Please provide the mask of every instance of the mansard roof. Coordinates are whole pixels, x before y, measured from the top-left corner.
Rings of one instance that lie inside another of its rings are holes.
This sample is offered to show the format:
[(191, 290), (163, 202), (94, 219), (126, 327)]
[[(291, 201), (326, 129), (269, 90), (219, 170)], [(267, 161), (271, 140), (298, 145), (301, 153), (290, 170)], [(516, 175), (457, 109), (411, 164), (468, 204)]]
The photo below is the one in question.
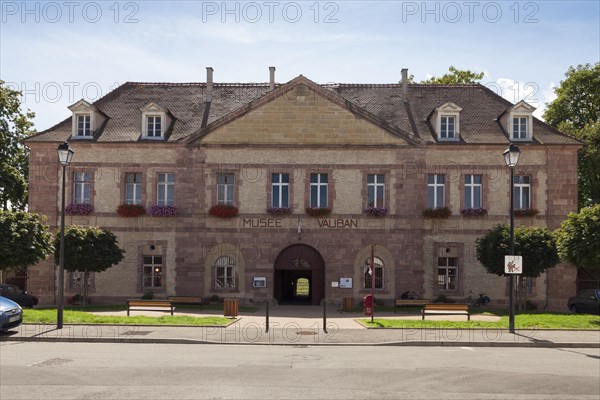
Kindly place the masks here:
[[(271, 91), (268, 83), (214, 83), (210, 106), (206, 111), (207, 83), (149, 83), (127, 82), (95, 102), (93, 107), (107, 116), (107, 121), (95, 137), (94, 142), (134, 142), (140, 140), (142, 128), (142, 114), (140, 110), (150, 103), (158, 104), (168, 110), (173, 119), (171, 132), (167, 142), (189, 142), (201, 137), (208, 132), (257, 108), (297, 85), (304, 84), (320, 96), (345, 108), (360, 118), (366, 119), (395, 135), (403, 137), (407, 142), (432, 144), (437, 142), (435, 132), (430, 121), (431, 111), (446, 103), (460, 104), (460, 142), (470, 144), (506, 144), (511, 141), (499, 121), (499, 116), (515, 105), (480, 84), (456, 85), (409, 84), (407, 88), (407, 102), (403, 101), (402, 84), (316, 84), (302, 75), (284, 84), (279, 84)], [(560, 132), (534, 117), (533, 128), (533, 143), (550, 144), (581, 144), (577, 140)], [(56, 125), (28, 139), (27, 142), (55, 142), (68, 140), (71, 136), (71, 116)]]

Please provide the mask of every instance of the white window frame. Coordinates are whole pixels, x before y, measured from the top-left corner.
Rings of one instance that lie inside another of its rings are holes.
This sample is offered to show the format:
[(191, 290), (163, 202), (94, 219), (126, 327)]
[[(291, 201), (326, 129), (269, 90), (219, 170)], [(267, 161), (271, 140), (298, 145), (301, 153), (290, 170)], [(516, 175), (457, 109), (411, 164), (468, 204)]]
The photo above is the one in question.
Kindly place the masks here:
[[(151, 114), (146, 115), (146, 125), (145, 134), (146, 138), (151, 139), (162, 139), (163, 129), (163, 119), (161, 115)], [(157, 129), (157, 120), (159, 126)]]
[[(385, 174), (367, 174), (367, 207), (385, 207)], [(380, 199), (377, 192), (381, 191), (381, 197)], [(368, 182), (372, 176), (373, 178), (373, 182)], [(374, 200), (371, 202), (371, 198)]]
[[(310, 208), (328, 208), (328, 173), (310, 173)], [(321, 188), (325, 188), (325, 199), (322, 199), (321, 192)], [(313, 191), (316, 191), (316, 204), (313, 204)], [(316, 182), (312, 182), (314, 176), (316, 176)]]
[[(285, 173), (272, 173), (271, 202), (271, 206), (281, 208), (289, 208), (289, 174)], [(284, 201), (284, 190), (287, 195), (287, 203), (283, 205)], [(286, 177), (287, 182), (284, 182), (284, 177)], [(277, 182), (275, 181), (274, 177), (277, 177)], [(277, 188), (278, 196), (276, 196), (276, 190)]]
[[(483, 207), (482, 196), (483, 185), (482, 187), (483, 178), (482, 175), (474, 174), (466, 174), (465, 177), (465, 208), (473, 208), (475, 209)], [(475, 196), (476, 188), (479, 188), (479, 195)], [(479, 183), (475, 182), (476, 178), (479, 178)], [(475, 203), (480, 204), (476, 206)], [(470, 182), (468, 181), (470, 177)]]
[[(171, 119), (167, 109), (153, 102), (151, 102), (139, 110), (142, 112), (142, 131), (141, 133), (142, 139), (151, 140), (164, 140), (165, 138), (166, 131), (171, 122)], [(156, 119), (159, 118), (160, 125), (160, 129), (156, 129)]]
[(235, 289), (235, 262), (233, 258), (229, 256), (220, 256), (215, 262), (215, 289), (221, 290), (226, 289)]
[[(530, 122), (529, 123), (530, 118), (529, 116), (519, 115), (515, 115), (511, 117), (512, 131), (512, 140), (518, 141), (529, 140), (531, 136), (529, 132), (530, 130), (529, 126)], [(515, 130), (515, 121), (519, 121), (516, 125), (519, 129)], [(522, 128), (523, 128), (524, 126), (524, 132)]]
[[(164, 273), (163, 258), (161, 255), (144, 255), (142, 261), (142, 289), (159, 289), (163, 288)], [(146, 280), (148, 277), (151, 281), (151, 285), (146, 285)], [(146, 262), (146, 258), (151, 258), (151, 262), (149, 263)], [(150, 273), (148, 275), (146, 272), (147, 267), (150, 269)], [(156, 281), (157, 277), (160, 283), (156, 286)], [(161, 262), (156, 262), (158, 258)]]
[[(456, 125), (457, 115), (440, 115), (440, 140), (456, 140)], [(452, 128), (451, 133), (449, 129), (450, 125)]]
[[(384, 284), (385, 272), (385, 266), (383, 260), (376, 256), (373, 258), (373, 262), (375, 271), (375, 290), (384, 290), (385, 286)], [(371, 263), (371, 259), (370, 257), (365, 260), (363, 275), (363, 289), (367, 290), (371, 290), (371, 277), (369, 273)]]
[[(157, 173), (157, 205), (164, 206), (174, 206), (175, 177), (175, 173)], [(171, 198), (169, 198), (169, 188), (172, 188), (172, 194)], [(162, 191), (162, 196), (160, 195)]]
[[(428, 195), (427, 202), (429, 208), (438, 209), (436, 208), (441, 208), (445, 207), (445, 174), (427, 174)], [(429, 189), (433, 189), (433, 207), (429, 207), (430, 205)], [(440, 187), (442, 189), (441, 198), (441, 202), (438, 198), (438, 190)], [(428, 178), (432, 176), (434, 177), (434, 182), (430, 183)], [(441, 177), (442, 182), (439, 182)]]
[[(531, 209), (532, 196), (531, 176), (527, 175), (514, 175), (514, 209)], [(522, 203), (523, 197), (523, 191), (527, 190), (527, 196), (528, 204), (524, 208)], [(526, 178), (529, 182), (521, 182)]]
[[(436, 134), (439, 141), (446, 142), (453, 142), (459, 141), (460, 135), (460, 113), (463, 109), (452, 102), (448, 102), (436, 108), (435, 109), (432, 116), (432, 125), (434, 124)], [(453, 129), (452, 136), (448, 136), (447, 123), (449, 118), (453, 118)], [(446, 118), (446, 130), (442, 131), (442, 119)]]
[[(76, 130), (76, 138), (90, 138), (93, 136), (92, 121), (92, 115), (89, 113), (78, 113), (75, 118), (77, 123)], [(83, 127), (79, 126), (83, 123)]]
[[(506, 131), (509, 135), (510, 140), (515, 142), (524, 141), (531, 141), (533, 137), (533, 113), (536, 108), (532, 106), (524, 101), (521, 101), (509, 108), (502, 118), (503, 124), (505, 123)], [(522, 118), (526, 119), (524, 136), (522, 138)], [(515, 131), (514, 123), (516, 118), (519, 120), (518, 129)]]
[(73, 204), (91, 204), (91, 173), (87, 172), (73, 172)]
[[(217, 204), (234, 205), (235, 183), (235, 174), (227, 172), (228, 173), (217, 173), (217, 181), (216, 188)], [(231, 182), (227, 181), (230, 177)]]
[[(454, 291), (458, 290), (459, 286), (459, 274), (458, 261), (459, 261), (457, 257), (438, 257), (437, 264), (436, 274), (437, 278), (437, 286), (438, 290), (449, 291)], [(450, 259), (456, 259), (456, 265), (450, 265)], [(444, 274), (440, 274), (440, 270), (444, 270), (446, 272)], [(451, 282), (451, 277), (454, 277), (454, 282)], [(453, 269), (454, 275), (449, 274)], [(441, 264), (441, 260), (445, 260), (445, 262)], [(440, 280), (440, 277), (443, 277), (443, 280)], [(450, 287), (453, 283), (454, 287)]]
[[(142, 204), (142, 198), (143, 192), (142, 181), (143, 177), (142, 173), (138, 172), (131, 172), (125, 174), (125, 204), (136, 205)], [(128, 195), (130, 187), (133, 196), (130, 198)], [(133, 177), (133, 181), (129, 181), (129, 177)], [(139, 181), (135, 180), (139, 176)]]

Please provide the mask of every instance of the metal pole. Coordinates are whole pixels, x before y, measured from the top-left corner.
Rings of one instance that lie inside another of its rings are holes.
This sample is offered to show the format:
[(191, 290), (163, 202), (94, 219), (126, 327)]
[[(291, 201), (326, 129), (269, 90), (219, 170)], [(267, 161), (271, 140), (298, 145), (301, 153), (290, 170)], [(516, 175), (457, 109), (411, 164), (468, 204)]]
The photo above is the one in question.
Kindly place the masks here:
[(57, 302), (57, 329), (63, 329), (63, 318), (64, 296), (64, 245), (65, 215), (65, 190), (66, 184), (65, 180), (66, 176), (66, 165), (62, 165), (62, 187), (61, 210), (60, 246), (59, 255), (58, 287)]
[(373, 325), (374, 321), (374, 313), (375, 303), (374, 292), (375, 280), (374, 259), (374, 245), (372, 245), (371, 252), (371, 281), (372, 279), (371, 286), (372, 305), (371, 310), (371, 322)]
[[(514, 166), (510, 170), (510, 236), (510, 255), (514, 256)], [(509, 332), (514, 334), (514, 321), (515, 317), (514, 298), (514, 274), (510, 274), (509, 277)]]
[(269, 302), (267, 299), (266, 304), (266, 327), (265, 331), (266, 333), (269, 332)]

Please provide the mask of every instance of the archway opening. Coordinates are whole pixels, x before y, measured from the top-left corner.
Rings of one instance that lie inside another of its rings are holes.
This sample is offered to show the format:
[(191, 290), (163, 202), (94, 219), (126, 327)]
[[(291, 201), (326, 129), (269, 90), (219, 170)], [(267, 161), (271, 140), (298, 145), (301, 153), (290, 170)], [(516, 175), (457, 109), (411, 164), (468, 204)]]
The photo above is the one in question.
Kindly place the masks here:
[(319, 305), (324, 296), (324, 263), (322, 257), (316, 249), (306, 245), (293, 245), (286, 248), (280, 253), (276, 259), (274, 267), (274, 297), (278, 300), (279, 304), (304, 304)]

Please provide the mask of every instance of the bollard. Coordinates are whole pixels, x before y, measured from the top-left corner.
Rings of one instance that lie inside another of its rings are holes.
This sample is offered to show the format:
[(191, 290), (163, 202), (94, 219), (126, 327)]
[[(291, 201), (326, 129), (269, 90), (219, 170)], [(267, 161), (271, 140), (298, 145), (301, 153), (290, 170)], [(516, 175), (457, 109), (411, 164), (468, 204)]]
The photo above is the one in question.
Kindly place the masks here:
[(266, 304), (266, 324), (265, 333), (268, 333), (269, 331), (269, 303), (267, 299)]

